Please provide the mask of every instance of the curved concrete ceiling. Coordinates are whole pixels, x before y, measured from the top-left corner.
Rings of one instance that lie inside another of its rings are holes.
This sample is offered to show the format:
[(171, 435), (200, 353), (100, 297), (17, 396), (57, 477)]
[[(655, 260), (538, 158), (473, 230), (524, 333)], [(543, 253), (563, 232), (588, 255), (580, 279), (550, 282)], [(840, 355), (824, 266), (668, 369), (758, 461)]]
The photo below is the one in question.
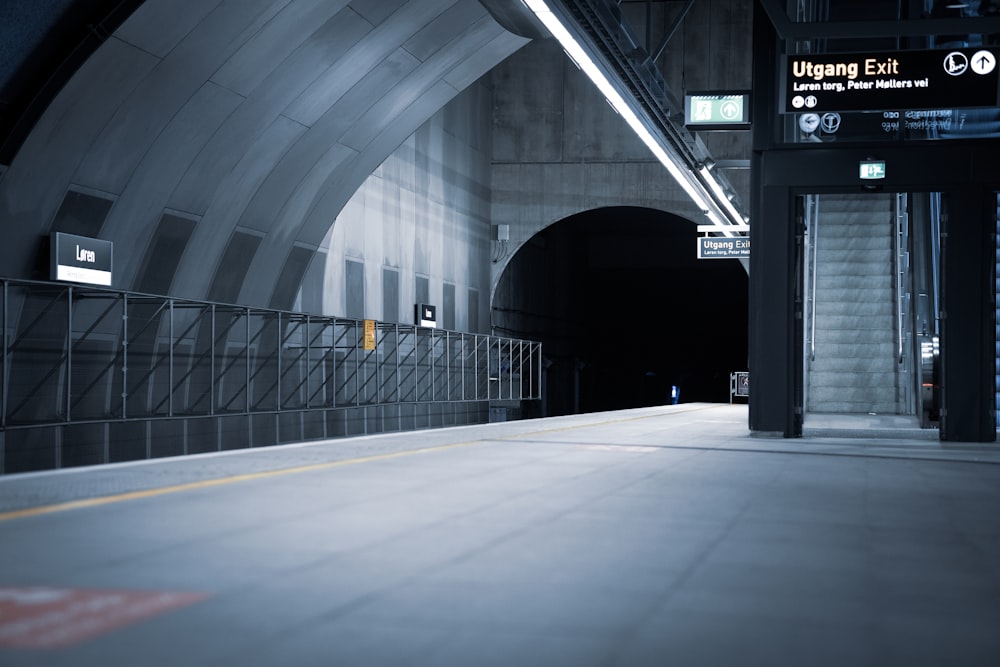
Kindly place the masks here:
[[(204, 299), (213, 294), (245, 305), (287, 307), (287, 289), (280, 296), (274, 291), (295, 248), (315, 250), (354, 191), (392, 151), (452, 98), (528, 41), (506, 29), (476, 0), (146, 0), (82, 66), (47, 109), (0, 180), (0, 214), (5, 226), (0, 258), (9, 277), (30, 277), (37, 260), (39, 239), (46, 236), (68, 189), (114, 199), (99, 236), (116, 244), (115, 288), (133, 289), (141, 271), (149, 270), (152, 237), (164, 213), (197, 221), (178, 263), (155, 270), (173, 272), (159, 281), (175, 296)], [(222, 261), (236, 231), (258, 238), (253, 257), (240, 263), (245, 274), (234, 278)], [(212, 284), (220, 280), (236, 288), (213, 292)]]

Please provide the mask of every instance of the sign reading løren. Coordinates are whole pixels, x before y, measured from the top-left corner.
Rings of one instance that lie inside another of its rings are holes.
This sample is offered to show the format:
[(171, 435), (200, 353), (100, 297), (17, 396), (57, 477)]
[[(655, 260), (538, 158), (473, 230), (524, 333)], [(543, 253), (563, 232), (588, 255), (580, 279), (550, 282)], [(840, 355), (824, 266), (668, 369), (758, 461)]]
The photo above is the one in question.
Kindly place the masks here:
[(51, 235), (51, 271), (50, 276), (52, 280), (65, 281), (105, 286), (110, 286), (112, 281), (113, 249), (113, 242), (64, 233), (56, 232)]

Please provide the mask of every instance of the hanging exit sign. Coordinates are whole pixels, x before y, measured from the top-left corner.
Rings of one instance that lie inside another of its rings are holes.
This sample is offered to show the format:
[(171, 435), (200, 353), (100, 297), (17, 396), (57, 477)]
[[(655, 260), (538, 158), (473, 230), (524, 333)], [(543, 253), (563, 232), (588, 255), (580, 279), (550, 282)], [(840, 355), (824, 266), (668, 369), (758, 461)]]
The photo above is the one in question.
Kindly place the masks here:
[(862, 180), (880, 180), (886, 178), (886, 165), (885, 161), (875, 160), (866, 160), (860, 162), (859, 171), (859, 175)]
[(737, 130), (751, 128), (749, 92), (715, 91), (685, 94), (685, 123), (691, 130)]

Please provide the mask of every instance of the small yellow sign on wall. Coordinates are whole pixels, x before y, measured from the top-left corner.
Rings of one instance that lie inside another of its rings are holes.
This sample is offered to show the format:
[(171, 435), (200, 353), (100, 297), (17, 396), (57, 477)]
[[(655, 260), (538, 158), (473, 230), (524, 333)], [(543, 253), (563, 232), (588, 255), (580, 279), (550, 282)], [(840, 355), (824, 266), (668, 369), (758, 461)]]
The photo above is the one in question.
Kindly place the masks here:
[(366, 351), (374, 351), (376, 347), (375, 321), (365, 319), (364, 324), (363, 349)]

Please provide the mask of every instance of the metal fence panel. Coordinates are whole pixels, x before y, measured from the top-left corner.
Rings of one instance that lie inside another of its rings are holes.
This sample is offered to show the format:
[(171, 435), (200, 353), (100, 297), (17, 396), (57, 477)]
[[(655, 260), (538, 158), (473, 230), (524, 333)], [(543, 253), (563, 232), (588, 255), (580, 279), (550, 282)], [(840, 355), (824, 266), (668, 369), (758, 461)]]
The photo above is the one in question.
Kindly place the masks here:
[(13, 315), (17, 324), (13, 326), (7, 348), (8, 366), (6, 424), (27, 424), (59, 422), (68, 419), (66, 393), (68, 373), (67, 333), (70, 326), (70, 290), (63, 286), (48, 287), (11, 285), (8, 292), (8, 322)]
[(246, 413), (248, 379), (249, 341), (248, 331), (249, 321), (247, 310), (243, 308), (225, 308), (217, 306), (215, 314), (214, 362), (214, 413)]
[(280, 408), (279, 399), (279, 339), (282, 328), (281, 314), (267, 311), (253, 310), (249, 314), (250, 383), (249, 392), (250, 396), (249, 411), (254, 412), (276, 410)]
[(73, 420), (97, 420), (113, 417), (121, 403), (120, 392), (116, 399), (112, 391), (115, 384), (112, 380), (122, 347), (120, 343), (124, 310), (124, 300), (121, 295), (103, 292), (87, 293), (76, 292), (73, 302), (70, 361), (70, 403), (69, 418)]
[(378, 401), (383, 404), (399, 402), (399, 382), (400, 378), (399, 367), (399, 357), (398, 334), (396, 325), (384, 324), (376, 327), (376, 347), (378, 355), (380, 369), (378, 379), (379, 384)]
[[(88, 442), (102, 433), (130, 433), (140, 440), (152, 433), (170, 433), (178, 422), (165, 422), (163, 428), (137, 424), (142, 420), (269, 414), (275, 417), (235, 423), (253, 424), (244, 439), (265, 444), (287, 440), (283, 432), (293, 424), (314, 424), (306, 416), (280, 413), (313, 410), (329, 411), (321, 422), (334, 432), (419, 426), (483, 411), (482, 405), (460, 410), (443, 404), (495, 400), (532, 400), (540, 398), (541, 347), (539, 343), (390, 323), (376, 323), (375, 349), (364, 350), (364, 322), (51, 283), (3, 280), (0, 301), (3, 343), (0, 366), (0, 425), (5, 430), (80, 423), (71, 435)], [(86, 444), (76, 448), (59, 445), (60, 432), (48, 430), (38, 436), (0, 437), (0, 472), (6, 460), (45, 460), (44, 466), (134, 458), (142, 453)], [(183, 453), (221, 446), (204, 421), (184, 423)], [(149, 441), (143, 447), (148, 457), (164, 448)], [(24, 453), (41, 446), (48, 453)]]

